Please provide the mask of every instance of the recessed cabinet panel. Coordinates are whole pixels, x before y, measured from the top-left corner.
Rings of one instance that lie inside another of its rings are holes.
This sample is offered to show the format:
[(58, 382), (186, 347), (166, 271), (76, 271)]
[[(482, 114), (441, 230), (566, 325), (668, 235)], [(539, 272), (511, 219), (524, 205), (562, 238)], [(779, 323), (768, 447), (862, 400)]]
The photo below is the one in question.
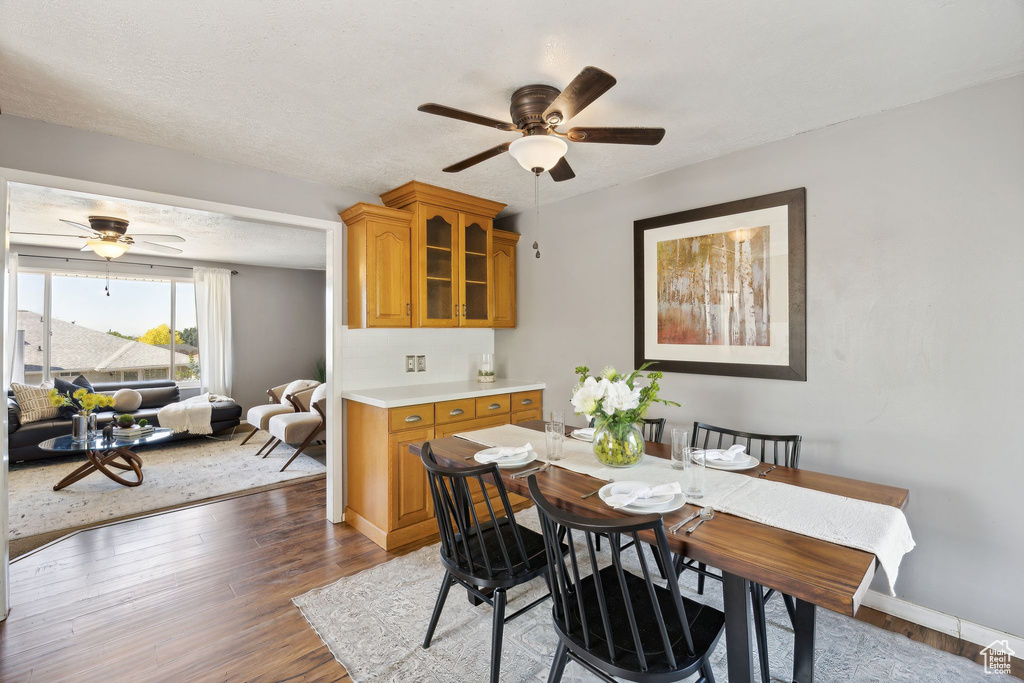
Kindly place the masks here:
[(495, 230), (493, 236), (493, 243), (491, 255), (491, 265), (493, 312), (492, 326), (496, 328), (514, 328), (516, 324), (516, 251), (519, 234)]
[(412, 233), (411, 226), (413, 216), (410, 212), (361, 203), (351, 207), (340, 215), (347, 226), (348, 257), (348, 320), (350, 328), (373, 327), (408, 327), (412, 325), (412, 299), (411, 278)]

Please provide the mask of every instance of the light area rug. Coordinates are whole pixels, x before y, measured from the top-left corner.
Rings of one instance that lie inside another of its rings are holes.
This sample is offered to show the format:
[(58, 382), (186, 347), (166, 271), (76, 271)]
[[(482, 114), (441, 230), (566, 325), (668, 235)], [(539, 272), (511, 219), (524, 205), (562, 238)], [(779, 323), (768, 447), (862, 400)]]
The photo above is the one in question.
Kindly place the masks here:
[[(478, 683), (489, 676), (491, 609), (488, 605), (471, 606), (459, 586), (452, 587), (430, 648), (424, 651), (421, 645), (443, 574), (438, 557), (438, 545), (433, 545), (294, 598), (294, 602), (354, 681), (428, 681), (440, 683)], [(818, 608), (815, 679), (819, 681), (858, 681), (959, 682), (988, 680), (979, 664), (848, 617)], [(500, 679), (504, 682), (546, 681), (558, 639), (551, 624), (550, 602), (545, 602), (505, 626)], [(767, 605), (770, 666), (773, 680), (792, 680), (793, 631), (782, 600), (776, 595)], [(696, 573), (687, 571), (679, 580), (685, 595), (722, 610), (721, 582), (707, 580), (704, 595), (696, 594)], [(547, 592), (541, 578), (510, 593), (507, 615)], [(728, 681), (724, 634), (711, 658), (716, 680)], [(562, 680), (568, 683), (600, 680), (570, 660)], [(522, 525), (540, 529), (534, 509), (516, 515)], [(641, 574), (635, 554), (622, 552), (627, 567)], [(608, 550), (602, 550), (603, 560), (607, 561)]]
[[(323, 474), (325, 447), (309, 448), (283, 472), (278, 472), (295, 450), (282, 444), (265, 459), (255, 453), (265, 441), (259, 434), (244, 445), (240, 444), (248, 430), (224, 440), (202, 438), (176, 442), (156, 448), (141, 449), (136, 451), (143, 461), (143, 483), (136, 487), (125, 487), (96, 472), (57, 492), (52, 486), (86, 461), (84, 455), (60, 459), (39, 460), (11, 465), (9, 473), (9, 531), (12, 544), (19, 539), (102, 523), (279, 483)], [(130, 472), (123, 476), (130, 479), (135, 476)]]

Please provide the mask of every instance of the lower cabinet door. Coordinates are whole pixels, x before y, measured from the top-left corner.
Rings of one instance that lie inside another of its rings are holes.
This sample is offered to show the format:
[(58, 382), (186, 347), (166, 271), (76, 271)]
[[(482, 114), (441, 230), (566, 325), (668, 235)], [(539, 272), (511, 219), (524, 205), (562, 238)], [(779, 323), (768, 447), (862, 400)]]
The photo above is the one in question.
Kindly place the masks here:
[(511, 416), (511, 423), (514, 424), (536, 420), (543, 420), (543, 408), (539, 406), (533, 409), (514, 413)]
[(391, 496), (391, 529), (397, 529), (433, 518), (433, 508), (426, 471), (419, 457), (412, 454), (408, 448), (411, 444), (435, 438), (432, 426), (389, 435), (389, 455), (391, 462), (389, 469)]

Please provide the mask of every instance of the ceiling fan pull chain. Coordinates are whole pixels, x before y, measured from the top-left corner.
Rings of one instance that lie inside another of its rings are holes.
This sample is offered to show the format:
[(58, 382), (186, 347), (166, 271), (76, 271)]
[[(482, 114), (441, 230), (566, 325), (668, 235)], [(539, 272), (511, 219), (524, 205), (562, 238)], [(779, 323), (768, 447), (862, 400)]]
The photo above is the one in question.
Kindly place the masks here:
[(535, 240), (532, 246), (535, 250), (535, 258), (540, 258), (539, 246), (538, 241), (540, 225), (539, 222), (539, 183), (540, 173), (535, 173), (535, 193), (534, 191), (535, 199)]
[(106, 265), (106, 279), (105, 288), (106, 296), (108, 297), (110, 296), (109, 285), (109, 269), (110, 259), (107, 257), (105, 267)]

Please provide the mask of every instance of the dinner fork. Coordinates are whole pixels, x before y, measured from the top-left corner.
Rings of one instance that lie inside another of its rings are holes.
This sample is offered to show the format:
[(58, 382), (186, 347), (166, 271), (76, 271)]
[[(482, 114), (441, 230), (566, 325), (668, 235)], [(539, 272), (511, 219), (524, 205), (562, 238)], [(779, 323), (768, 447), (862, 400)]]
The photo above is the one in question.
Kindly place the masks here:
[(771, 471), (777, 468), (777, 465), (773, 465), (766, 470), (757, 472), (759, 476), (763, 478), (767, 476)]
[(581, 495), (581, 499), (586, 499), (591, 497), (599, 493), (604, 486), (609, 483), (614, 483), (615, 479), (609, 479), (599, 488), (587, 493)]

